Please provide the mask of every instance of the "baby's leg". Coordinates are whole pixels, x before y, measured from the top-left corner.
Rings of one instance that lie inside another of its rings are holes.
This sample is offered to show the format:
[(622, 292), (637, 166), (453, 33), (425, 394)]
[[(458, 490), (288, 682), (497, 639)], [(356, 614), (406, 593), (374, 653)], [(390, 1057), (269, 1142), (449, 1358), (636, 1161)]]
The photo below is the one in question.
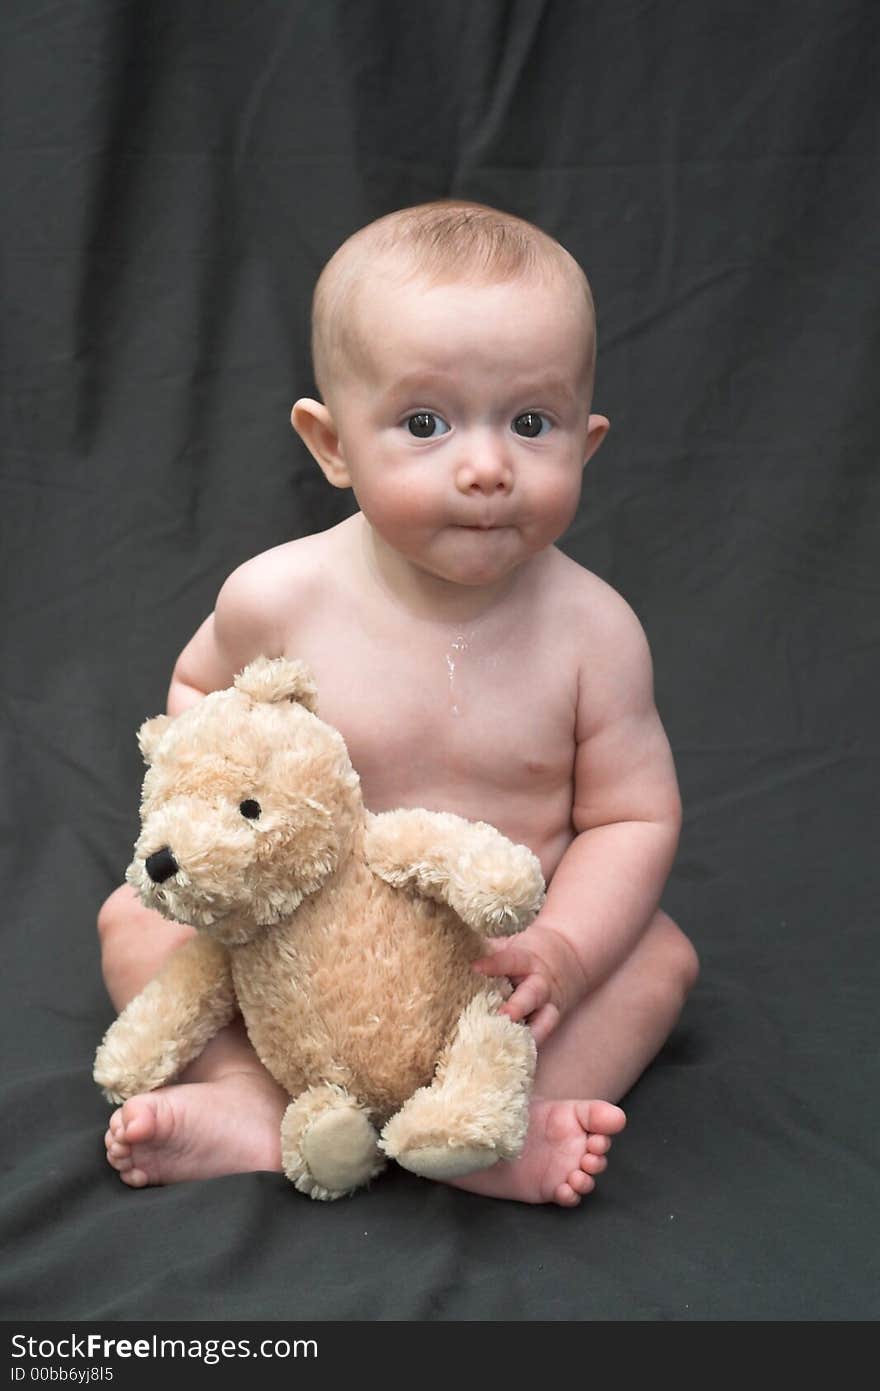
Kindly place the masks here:
[[(486, 1195), (573, 1206), (595, 1186), (595, 1176), (605, 1170), (611, 1135), (624, 1127), (624, 1113), (610, 1103), (624, 1096), (665, 1042), (698, 975), (697, 956), (689, 941), (667, 915), (659, 910), (633, 952), (600, 989), (569, 1015), (539, 1050), (529, 1130), (523, 1154), (517, 1159), (453, 1181), (453, 1185)], [(606, 1101), (571, 1101), (573, 1097), (604, 1097)]]
[(100, 910), (98, 924), (103, 978), (110, 997), (118, 1013), (158, 973), (171, 953), (194, 935), (194, 928), (170, 922), (157, 913), (144, 907), (131, 887), (125, 884), (112, 893)]
[[(280, 1125), (289, 1098), (264, 1069), (249, 1042), (240, 1018), (210, 1040), (203, 1052), (182, 1074), (178, 1083), (128, 1100), (112, 1115), (105, 1139), (108, 1161), (132, 1187), (265, 1169), (277, 1171), (281, 1168)], [(142, 905), (129, 885), (116, 890), (103, 906), (98, 921), (104, 979), (113, 1004), (119, 1011), (155, 976), (171, 953), (194, 934), (192, 928), (171, 923)]]
[(584, 1001), (544, 1044), (539, 1053), (540, 1093), (548, 1099), (573, 1095), (598, 1095), (617, 1102), (630, 1090), (668, 1038), (699, 975), (698, 957), (690, 941), (666, 913), (659, 909), (632, 953), (596, 993)]
[[(658, 912), (634, 951), (611, 978), (558, 1028), (540, 1050), (526, 1147), (520, 1158), (453, 1181), (455, 1186), (492, 1196), (573, 1206), (594, 1187), (594, 1176), (604, 1170), (611, 1137), (626, 1123), (622, 1111), (605, 1101), (568, 1100), (573, 1097), (622, 1098), (665, 1042), (697, 977), (697, 956), (687, 939), (664, 913)], [(280, 1171), (280, 1123), (289, 1099), (260, 1065), (239, 1022), (220, 1032), (182, 1076), (182, 1083), (127, 1102), (114, 1114), (106, 1138), (109, 1161), (131, 1186), (263, 1169)], [(158, 971), (168, 954), (191, 935), (192, 929), (174, 925), (143, 908), (127, 886), (110, 897), (99, 918), (105, 978), (111, 997), (119, 1010)]]

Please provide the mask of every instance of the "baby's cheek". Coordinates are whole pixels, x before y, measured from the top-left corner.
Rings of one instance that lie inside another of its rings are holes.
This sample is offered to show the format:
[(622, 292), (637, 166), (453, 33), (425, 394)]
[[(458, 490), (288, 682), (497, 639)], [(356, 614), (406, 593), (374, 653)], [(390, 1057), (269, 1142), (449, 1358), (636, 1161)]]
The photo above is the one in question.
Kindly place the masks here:
[(422, 481), (399, 474), (380, 487), (373, 486), (358, 501), (364, 514), (373, 527), (383, 535), (396, 535), (432, 519), (436, 510), (436, 503), (432, 497), (430, 488)]
[(532, 513), (537, 527), (556, 537), (562, 534), (572, 522), (576, 514), (581, 495), (580, 476), (575, 479), (568, 473), (562, 476), (548, 477), (535, 488), (532, 495)]

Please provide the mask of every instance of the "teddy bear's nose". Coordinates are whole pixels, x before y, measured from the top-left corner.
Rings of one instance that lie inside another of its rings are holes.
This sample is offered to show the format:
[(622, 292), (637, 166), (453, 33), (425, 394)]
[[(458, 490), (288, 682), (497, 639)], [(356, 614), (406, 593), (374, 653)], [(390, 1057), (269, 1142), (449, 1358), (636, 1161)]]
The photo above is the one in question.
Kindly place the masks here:
[(148, 874), (154, 883), (160, 884), (177, 872), (179, 867), (169, 847), (163, 847), (146, 857), (145, 866)]

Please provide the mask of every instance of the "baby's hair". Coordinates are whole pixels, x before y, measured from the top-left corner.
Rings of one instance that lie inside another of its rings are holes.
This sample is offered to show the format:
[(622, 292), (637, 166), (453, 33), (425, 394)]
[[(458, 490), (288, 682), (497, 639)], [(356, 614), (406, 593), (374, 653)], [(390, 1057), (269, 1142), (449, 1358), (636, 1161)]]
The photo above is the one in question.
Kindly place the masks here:
[(359, 337), (355, 300), (366, 272), (385, 260), (381, 274), (394, 274), (401, 282), (416, 279), (435, 285), (469, 281), (480, 285), (520, 279), (564, 279), (584, 304), (591, 338), (591, 375), (595, 352), (595, 311), (589, 283), (580, 265), (555, 239), (525, 219), (476, 202), (443, 199), (397, 210), (363, 227), (347, 239), (325, 265), (315, 288), (312, 306), (312, 355), (315, 381), (325, 401), (332, 384), (344, 371), (361, 361), (368, 347)]

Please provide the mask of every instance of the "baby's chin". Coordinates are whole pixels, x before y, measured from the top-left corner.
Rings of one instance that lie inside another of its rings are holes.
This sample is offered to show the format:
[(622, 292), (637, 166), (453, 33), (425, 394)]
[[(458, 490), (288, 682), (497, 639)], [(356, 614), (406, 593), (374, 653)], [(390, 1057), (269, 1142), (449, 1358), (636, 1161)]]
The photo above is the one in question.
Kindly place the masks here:
[(485, 529), (474, 527), (449, 527), (431, 549), (430, 554), (415, 562), (419, 567), (445, 581), (467, 587), (486, 587), (501, 583), (532, 556), (515, 527), (503, 527)]

